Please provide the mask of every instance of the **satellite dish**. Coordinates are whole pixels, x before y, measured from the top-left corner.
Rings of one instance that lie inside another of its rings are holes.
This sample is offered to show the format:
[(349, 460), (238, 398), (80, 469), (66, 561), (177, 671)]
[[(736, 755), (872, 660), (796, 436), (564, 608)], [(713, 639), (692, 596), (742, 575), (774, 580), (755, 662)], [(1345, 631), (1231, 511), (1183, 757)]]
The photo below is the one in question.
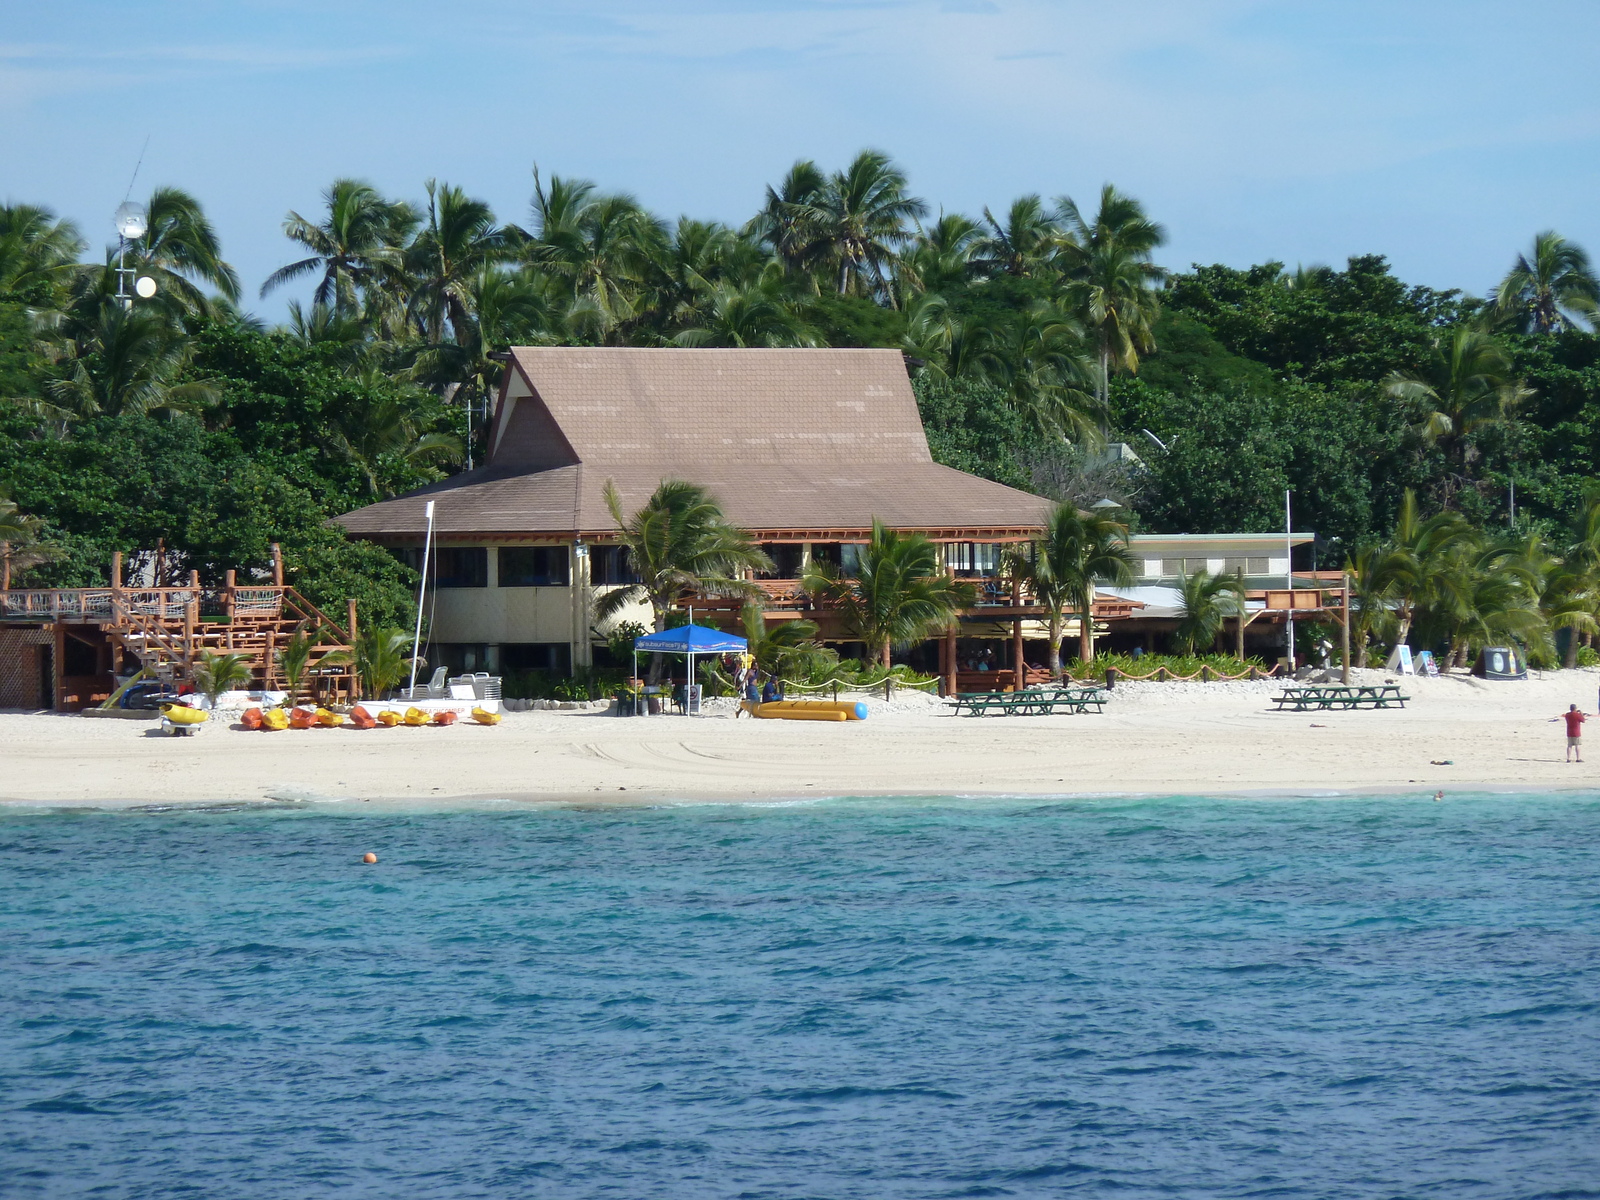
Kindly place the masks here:
[(115, 226), (122, 237), (132, 240), (143, 236), (147, 229), (147, 213), (142, 205), (129, 201), (119, 206), (114, 215)]
[(151, 276), (141, 276), (136, 281), (134, 287), (135, 291), (140, 298), (149, 299), (157, 293), (157, 283)]

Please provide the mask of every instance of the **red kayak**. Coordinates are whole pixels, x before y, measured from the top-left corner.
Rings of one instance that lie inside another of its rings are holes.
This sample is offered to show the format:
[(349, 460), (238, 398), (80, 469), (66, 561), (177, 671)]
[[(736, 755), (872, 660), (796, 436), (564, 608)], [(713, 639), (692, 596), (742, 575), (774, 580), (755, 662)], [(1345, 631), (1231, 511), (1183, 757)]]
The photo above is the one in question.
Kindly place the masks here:
[(297, 707), (290, 710), (289, 717), (290, 728), (302, 730), (309, 729), (316, 725), (317, 718), (316, 711)]
[(262, 710), (256, 706), (244, 711), (241, 717), (241, 722), (246, 730), (260, 730), (263, 718)]
[(458, 714), (453, 711), (446, 710), (436, 713), (433, 719), (433, 724), (441, 726), (448, 726), (454, 724), (457, 720)]
[(370, 729), (375, 727), (377, 723), (376, 718), (362, 706), (354, 706), (348, 716), (349, 724), (355, 728), (362, 729)]

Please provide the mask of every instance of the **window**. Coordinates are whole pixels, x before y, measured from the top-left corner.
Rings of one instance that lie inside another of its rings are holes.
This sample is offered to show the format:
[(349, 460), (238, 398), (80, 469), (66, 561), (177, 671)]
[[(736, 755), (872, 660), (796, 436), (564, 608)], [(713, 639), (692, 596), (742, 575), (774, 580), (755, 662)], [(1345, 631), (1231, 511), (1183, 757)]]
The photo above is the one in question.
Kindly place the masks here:
[(498, 550), (499, 586), (504, 588), (517, 587), (566, 587), (570, 585), (569, 552), (565, 545), (556, 546), (503, 547)]
[(564, 677), (571, 674), (571, 647), (567, 642), (500, 644), (500, 663), (503, 672), (537, 670)]
[(998, 573), (1001, 555), (1001, 545), (993, 543), (952, 543), (946, 547), (946, 562), (956, 576), (988, 576)]
[(1193, 575), (1201, 571), (1208, 570), (1208, 558), (1167, 558), (1162, 560), (1162, 576), (1172, 576)]
[(764, 543), (759, 547), (774, 562), (774, 569), (770, 572), (759, 573), (757, 578), (772, 579), (795, 579), (800, 577), (803, 547), (796, 543)]
[(837, 567), (841, 565), (841, 545), (837, 543), (813, 543), (811, 553), (811, 560), (815, 565), (827, 564)]
[(1264, 557), (1230, 557), (1224, 560), (1224, 570), (1228, 573), (1242, 572), (1247, 575), (1262, 575), (1268, 572), (1268, 559)]
[(639, 576), (634, 572), (625, 547), (614, 545), (592, 546), (590, 551), (591, 583), (595, 586), (609, 586), (630, 584), (640, 582)]
[(426, 648), (427, 666), (418, 670), (418, 679), (425, 682), (431, 672), (442, 665), (450, 676), (488, 670), (488, 648), (485, 644), (469, 643), (433, 643)]
[(434, 586), (441, 588), (481, 588), (487, 586), (487, 549), (483, 547), (441, 548), (434, 552)]
[(847, 576), (854, 575), (858, 568), (861, 556), (865, 547), (859, 544), (841, 544), (839, 548), (840, 553), (839, 562), (841, 574)]

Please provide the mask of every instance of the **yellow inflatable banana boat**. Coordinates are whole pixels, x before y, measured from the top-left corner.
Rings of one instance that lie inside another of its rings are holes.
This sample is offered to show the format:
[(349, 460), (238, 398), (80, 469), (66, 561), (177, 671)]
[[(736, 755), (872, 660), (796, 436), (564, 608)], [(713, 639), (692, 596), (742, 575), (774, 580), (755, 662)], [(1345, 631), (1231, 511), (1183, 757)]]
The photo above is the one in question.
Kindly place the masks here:
[(753, 716), (764, 719), (806, 720), (811, 721), (835, 721), (864, 720), (867, 716), (867, 705), (858, 701), (804, 700), (784, 700), (759, 703), (744, 702), (741, 707)]

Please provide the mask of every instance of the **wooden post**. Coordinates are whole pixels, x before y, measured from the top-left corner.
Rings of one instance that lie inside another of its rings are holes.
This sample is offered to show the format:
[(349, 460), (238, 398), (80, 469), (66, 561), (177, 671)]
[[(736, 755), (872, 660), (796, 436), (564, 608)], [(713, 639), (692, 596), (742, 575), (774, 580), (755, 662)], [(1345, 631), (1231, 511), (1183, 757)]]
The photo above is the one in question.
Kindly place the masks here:
[(1350, 576), (1346, 572), (1343, 577), (1342, 600), (1341, 644), (1342, 661), (1341, 682), (1347, 686), (1350, 682), (1350, 605)]
[(110, 584), (113, 591), (120, 590), (123, 585), (123, 555), (121, 551), (113, 552), (110, 579)]
[(52, 708), (56, 711), (64, 711), (64, 662), (66, 643), (66, 630), (65, 623), (58, 619), (53, 625), (52, 670)]
[(11, 579), (10, 542), (2, 542), (0, 546), (0, 590), (9, 591)]
[(282, 587), (284, 583), (284, 572), (282, 551), (280, 543), (272, 543), (271, 547), (272, 561), (272, 578), (274, 586)]
[(356, 599), (349, 599), (348, 604), (348, 629), (352, 650), (358, 637), (357, 612), (357, 603)]
[[(1013, 647), (1014, 691), (1024, 691), (1026, 669), (1024, 657), (1022, 622), (1019, 616), (1013, 623)], [(1013, 578), (1012, 601), (1014, 608), (1020, 608), (1022, 601), (1022, 587), (1020, 575)]]
[(944, 642), (946, 662), (947, 688), (947, 694), (952, 696), (956, 695), (958, 686), (957, 679), (958, 668), (957, 657), (957, 625), (953, 622), (947, 629)]

